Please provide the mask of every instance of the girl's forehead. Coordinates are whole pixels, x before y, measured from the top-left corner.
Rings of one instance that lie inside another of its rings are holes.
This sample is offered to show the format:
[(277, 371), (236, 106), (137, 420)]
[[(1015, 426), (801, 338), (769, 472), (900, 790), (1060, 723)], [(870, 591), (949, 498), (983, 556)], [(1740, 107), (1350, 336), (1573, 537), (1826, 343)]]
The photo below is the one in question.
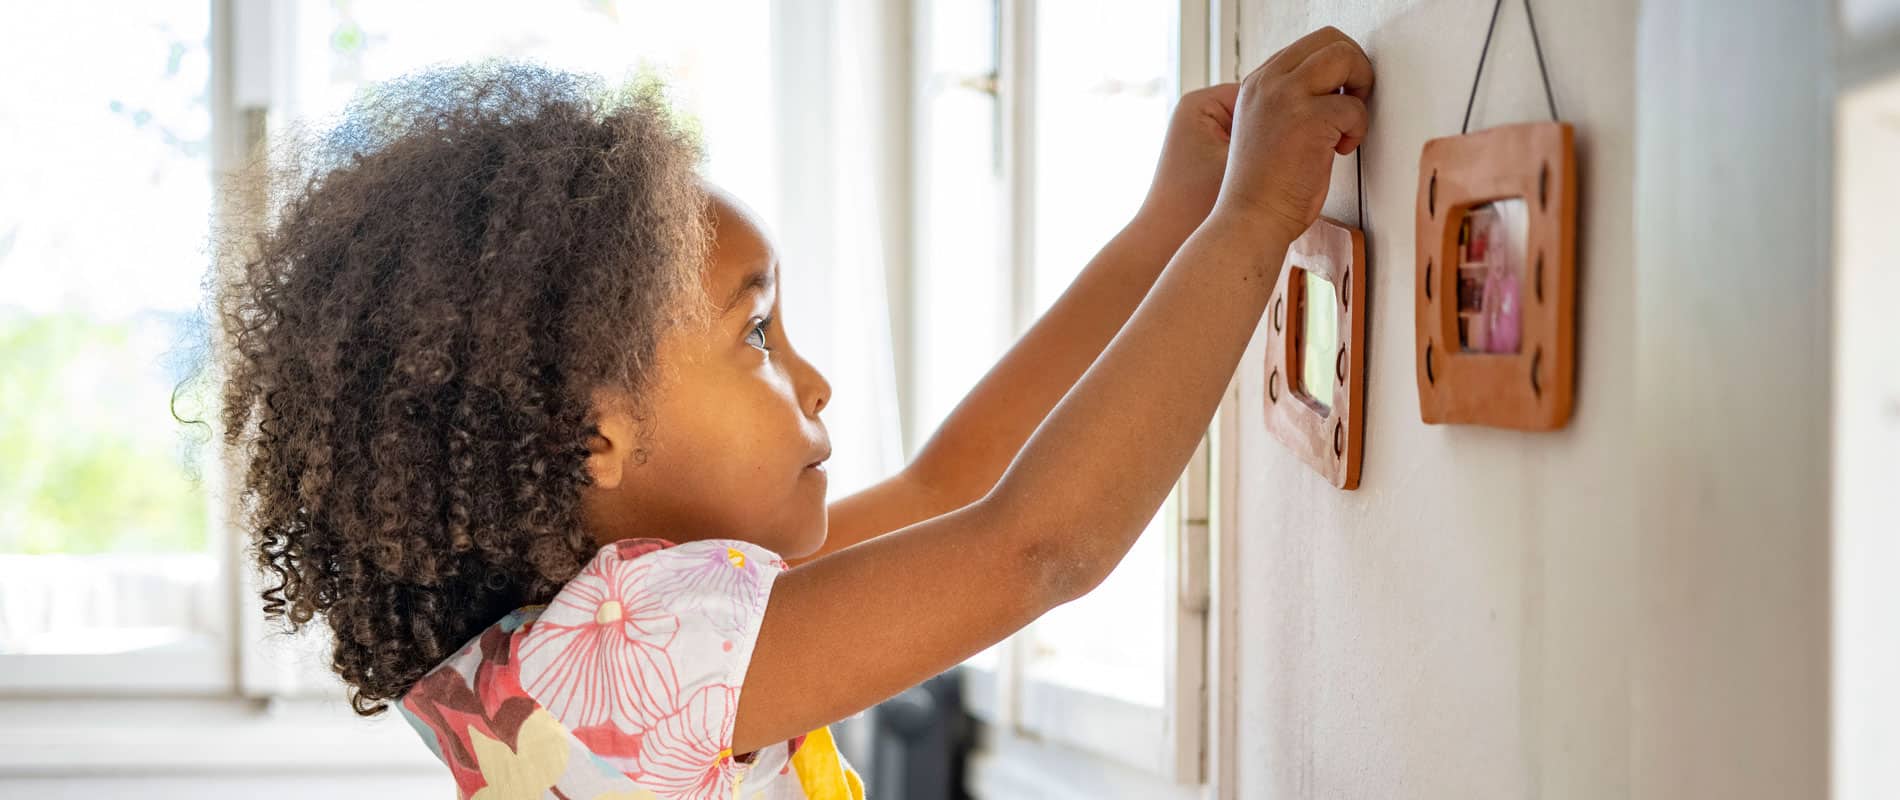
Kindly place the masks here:
[(712, 191), (709, 207), (713, 225), (714, 241), (705, 277), (717, 300), (726, 301), (757, 283), (760, 272), (764, 274), (768, 285), (760, 287), (767, 289), (776, 282), (777, 254), (757, 217), (733, 198), (720, 191)]

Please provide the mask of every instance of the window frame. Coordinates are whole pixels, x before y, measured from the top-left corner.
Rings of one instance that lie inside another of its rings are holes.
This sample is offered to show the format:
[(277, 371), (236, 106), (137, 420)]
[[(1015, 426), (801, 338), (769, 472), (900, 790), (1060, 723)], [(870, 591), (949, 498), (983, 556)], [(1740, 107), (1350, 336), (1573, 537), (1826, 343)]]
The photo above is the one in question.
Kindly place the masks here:
[[(0, 655), (0, 778), (131, 776), (186, 770), (210, 774), (275, 769), (292, 771), (358, 769), (397, 775), (439, 774), (440, 765), (394, 712), (372, 721), (351, 715), (340, 683), (316, 663), (287, 661), (276, 655), (257, 601), (257, 584), (242, 537), (233, 534), (242, 508), (226, 487), (239, 465), (237, 452), (222, 445), (214, 414), (211, 455), (201, 475), (209, 513), (209, 545), (219, 562), (209, 590), (221, 604), (219, 646), (173, 653)], [(281, 49), (288, 5), (209, 0), (211, 13), (209, 91), (215, 203), (230, 202), (221, 180), (262, 137), (274, 78), (283, 76), (272, 60)], [(225, 343), (213, 340), (215, 354)]]
[[(312, 646), (308, 634), (291, 640), (274, 631), (255, 604), (264, 585), (250, 563), (245, 537), (233, 535), (244, 512), (229, 479), (242, 471), (239, 451), (222, 445), (222, 426), (214, 413), (206, 421), (213, 429), (201, 482), (210, 511), (207, 518), (209, 551), (216, 559), (214, 577), (205, 591), (220, 608), (216, 645), (171, 651), (94, 654), (0, 654), (0, 699), (18, 699), (30, 703), (35, 696), (50, 694), (82, 698), (107, 697), (161, 700), (172, 698), (299, 698), (344, 701), (344, 687), (318, 660), (291, 658)], [(210, 170), (214, 179), (212, 202), (221, 206), (232, 201), (225, 180), (265, 138), (274, 105), (283, 97), (289, 72), (295, 10), (287, 4), (210, 0), (208, 99), (211, 128)], [(227, 343), (216, 335), (211, 343), (213, 376)]]
[[(161, 697), (170, 696), (213, 696), (228, 692), (238, 674), (234, 664), (240, 627), (230, 590), (234, 571), (229, 531), (230, 505), (224, 502), (225, 458), (214, 437), (206, 452), (215, 457), (202, 472), (207, 507), (207, 551), (215, 560), (212, 579), (201, 591), (199, 600), (218, 607), (216, 627), (209, 632), (215, 644), (180, 649), (121, 653), (0, 653), (0, 699), (46, 694)], [(212, 142), (209, 169), (214, 177), (233, 164), (236, 153), (225, 134), (236, 109), (229, 90), (234, 70), (231, 28), (235, 19), (246, 16), (235, 0), (210, 0), (207, 90)], [(212, 202), (220, 202), (223, 189), (214, 182)]]

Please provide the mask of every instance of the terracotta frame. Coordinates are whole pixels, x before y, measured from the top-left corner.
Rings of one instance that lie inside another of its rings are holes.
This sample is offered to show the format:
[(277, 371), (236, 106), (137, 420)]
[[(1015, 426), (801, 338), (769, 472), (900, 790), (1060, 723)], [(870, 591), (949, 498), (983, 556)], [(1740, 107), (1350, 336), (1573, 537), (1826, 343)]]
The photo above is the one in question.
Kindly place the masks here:
[[(1367, 272), (1364, 235), (1360, 230), (1323, 217), (1290, 245), (1268, 311), (1266, 366), (1265, 420), (1268, 428), (1279, 441), (1338, 488), (1349, 490), (1358, 487), (1363, 450), (1367, 300)], [(1335, 287), (1339, 348), (1334, 357), (1334, 401), (1324, 411), (1313, 401), (1295, 390), (1294, 376), (1302, 357), (1302, 324), (1305, 299), (1304, 281), (1294, 279), (1303, 270), (1328, 281)]]
[[(1567, 123), (1546, 122), (1505, 126), (1426, 142), (1421, 155), (1416, 213), (1416, 361), (1421, 419), (1427, 423), (1476, 424), (1524, 430), (1554, 430), (1566, 425), (1572, 412), (1575, 356), (1575, 267), (1577, 184), (1573, 128)], [(1464, 353), (1457, 336), (1457, 267), (1458, 227), (1469, 208), (1508, 198), (1522, 198), (1528, 211), (1525, 283), (1520, 312), (1521, 340), (1516, 354)]]

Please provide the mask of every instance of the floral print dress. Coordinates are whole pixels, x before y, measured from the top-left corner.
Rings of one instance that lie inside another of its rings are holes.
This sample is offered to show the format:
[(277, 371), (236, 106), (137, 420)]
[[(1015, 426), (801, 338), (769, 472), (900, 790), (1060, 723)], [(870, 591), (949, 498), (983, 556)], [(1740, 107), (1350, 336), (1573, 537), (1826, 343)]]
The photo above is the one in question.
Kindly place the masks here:
[(547, 604), (521, 607), (494, 624), (424, 676), (399, 702), (400, 711), (452, 773), (461, 799), (552, 798), (575, 800), (758, 798), (863, 799), (862, 782), (834, 744), (828, 726), (760, 750), (745, 762), (734, 758), (730, 746), (738, 700), (772, 583), (787, 565), (770, 550), (740, 540), (716, 539), (677, 544), (657, 539), (626, 539), (605, 546)]

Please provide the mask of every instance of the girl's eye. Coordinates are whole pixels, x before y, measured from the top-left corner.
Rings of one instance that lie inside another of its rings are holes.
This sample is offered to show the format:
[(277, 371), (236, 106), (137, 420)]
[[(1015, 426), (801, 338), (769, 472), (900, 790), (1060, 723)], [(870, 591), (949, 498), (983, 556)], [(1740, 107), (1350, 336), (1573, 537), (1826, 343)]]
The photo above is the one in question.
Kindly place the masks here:
[(748, 333), (748, 341), (750, 341), (750, 333), (758, 333), (756, 346), (762, 350), (770, 351), (772, 348), (766, 345), (765, 335), (774, 320), (770, 316), (759, 320), (751, 329)]

